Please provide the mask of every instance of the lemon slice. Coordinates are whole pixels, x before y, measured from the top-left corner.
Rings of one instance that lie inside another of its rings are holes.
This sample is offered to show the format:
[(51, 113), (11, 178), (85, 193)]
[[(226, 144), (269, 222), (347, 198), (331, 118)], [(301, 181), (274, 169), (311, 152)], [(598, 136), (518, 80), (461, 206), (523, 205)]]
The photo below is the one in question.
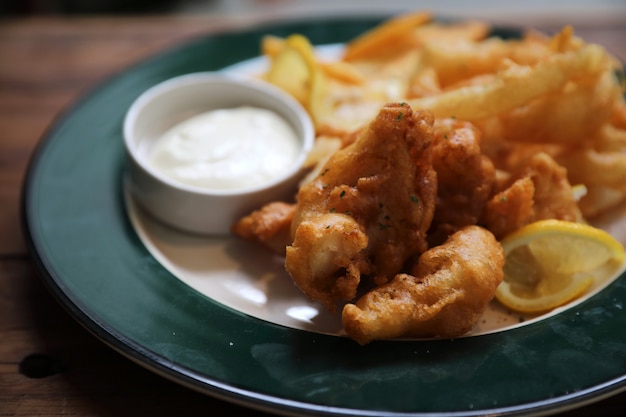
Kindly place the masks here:
[(608, 263), (622, 263), (626, 257), (623, 245), (605, 231), (585, 224), (556, 220), (542, 220), (528, 225), (507, 236), (501, 241), (505, 254), (504, 279), (496, 291), (496, 299), (505, 306), (518, 312), (532, 314), (546, 312), (577, 298), (586, 292), (594, 281), (592, 273)]
[(309, 113), (314, 122), (319, 119), (324, 111), (323, 101), (327, 91), (326, 82), (321, 65), (317, 61), (313, 47), (307, 38), (298, 34), (293, 34), (286, 38), (281, 45), (275, 43), (272, 47), (272, 54), (270, 67), (265, 75), (266, 80), (286, 91), (299, 101)]

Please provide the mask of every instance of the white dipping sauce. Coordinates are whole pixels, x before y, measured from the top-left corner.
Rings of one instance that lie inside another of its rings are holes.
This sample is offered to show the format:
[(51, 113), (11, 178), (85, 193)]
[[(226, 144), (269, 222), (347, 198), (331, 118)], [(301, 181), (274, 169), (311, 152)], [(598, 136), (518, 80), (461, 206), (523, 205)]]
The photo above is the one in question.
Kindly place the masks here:
[(175, 181), (189, 185), (210, 189), (240, 189), (270, 181), (281, 174), (293, 164), (299, 153), (299, 140), (293, 128), (281, 116), (270, 110), (245, 106), (236, 108), (213, 110), (190, 118), (173, 127), (158, 140), (149, 157), (151, 165), (160, 172)]

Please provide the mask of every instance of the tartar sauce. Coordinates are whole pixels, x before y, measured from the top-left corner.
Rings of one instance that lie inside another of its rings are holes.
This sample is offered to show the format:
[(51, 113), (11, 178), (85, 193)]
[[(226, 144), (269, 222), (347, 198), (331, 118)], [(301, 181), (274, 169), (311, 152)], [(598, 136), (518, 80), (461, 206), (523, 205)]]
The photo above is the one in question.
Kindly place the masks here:
[(178, 182), (208, 189), (240, 189), (269, 181), (279, 175), (293, 164), (299, 152), (298, 139), (293, 129), (281, 116), (270, 110), (246, 106), (229, 109), (219, 109), (200, 114), (175, 125), (158, 140), (150, 154), (149, 159), (152, 166), (161, 173)]

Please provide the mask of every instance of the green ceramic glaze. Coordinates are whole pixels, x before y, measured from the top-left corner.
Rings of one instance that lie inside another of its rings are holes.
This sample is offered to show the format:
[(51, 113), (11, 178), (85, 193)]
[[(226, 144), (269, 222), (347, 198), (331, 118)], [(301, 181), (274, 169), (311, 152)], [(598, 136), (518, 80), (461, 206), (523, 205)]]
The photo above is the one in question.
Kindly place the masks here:
[(60, 118), (41, 143), (32, 161), (23, 193), (24, 221), (32, 252), (50, 289), (72, 315), (103, 341), (148, 368), (194, 389), (253, 407), (282, 413), (312, 415), (441, 415), (452, 412), (461, 417), (489, 413), (508, 415), (553, 411), (624, 389), (626, 369), (626, 284), (623, 278), (583, 304), (542, 322), (498, 334), (453, 340), (401, 342), (376, 342), (361, 348), (353, 340), (289, 329), (246, 316), (213, 301), (186, 286), (157, 263), (139, 241), (126, 216), (122, 192), (125, 157), (121, 129), (125, 112), (133, 100), (147, 88), (168, 78), (190, 72), (214, 70), (257, 56), (261, 37), (267, 33), (284, 36), (298, 31), (317, 44), (344, 42), (379, 22), (374, 19), (327, 19), (253, 28), (249, 31), (202, 38), (148, 60), (120, 74), (92, 92)]

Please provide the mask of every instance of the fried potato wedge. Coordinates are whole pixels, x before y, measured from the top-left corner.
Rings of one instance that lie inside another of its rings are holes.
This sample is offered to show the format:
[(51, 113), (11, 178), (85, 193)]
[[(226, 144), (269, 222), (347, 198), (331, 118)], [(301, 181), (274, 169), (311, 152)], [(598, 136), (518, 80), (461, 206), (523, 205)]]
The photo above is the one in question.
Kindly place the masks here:
[(425, 12), (419, 12), (403, 15), (390, 19), (382, 24), (354, 39), (347, 44), (343, 59), (346, 61), (353, 61), (359, 59), (378, 59), (382, 52), (386, 52), (395, 51), (403, 48), (410, 39), (406, 34), (413, 29), (432, 20), (432, 14)]

